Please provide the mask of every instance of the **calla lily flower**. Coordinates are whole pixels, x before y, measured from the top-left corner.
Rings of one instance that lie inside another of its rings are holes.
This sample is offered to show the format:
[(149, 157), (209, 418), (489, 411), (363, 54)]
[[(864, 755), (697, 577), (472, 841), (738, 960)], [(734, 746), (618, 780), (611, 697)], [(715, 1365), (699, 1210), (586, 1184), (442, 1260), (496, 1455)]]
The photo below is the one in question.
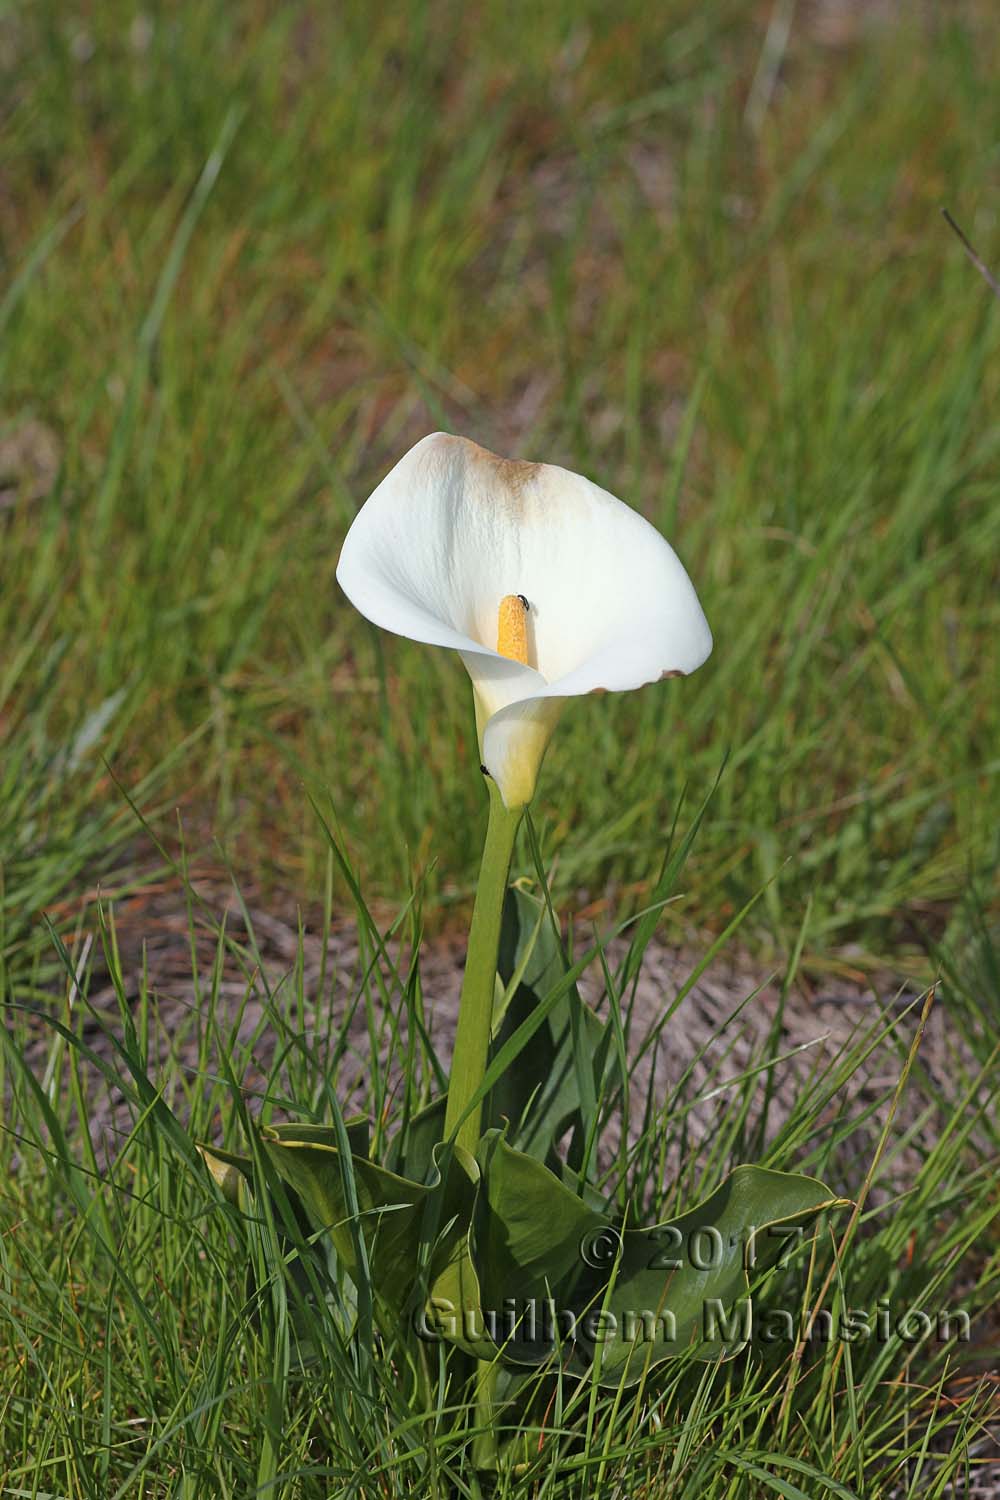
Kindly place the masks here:
[(481, 761), (510, 811), (527, 805), (533, 794), (542, 757), (565, 699), (599, 690), (619, 691), (695, 670), (711, 653), (712, 636), (689, 577), (669, 544), (641, 515), (586, 478), (554, 465), (503, 459), (465, 438), (436, 433), (421, 440), (395, 465), (360, 510), (346, 537), (337, 571), (338, 582), (357, 609), (375, 624), (408, 638), (458, 651), (473, 682)]

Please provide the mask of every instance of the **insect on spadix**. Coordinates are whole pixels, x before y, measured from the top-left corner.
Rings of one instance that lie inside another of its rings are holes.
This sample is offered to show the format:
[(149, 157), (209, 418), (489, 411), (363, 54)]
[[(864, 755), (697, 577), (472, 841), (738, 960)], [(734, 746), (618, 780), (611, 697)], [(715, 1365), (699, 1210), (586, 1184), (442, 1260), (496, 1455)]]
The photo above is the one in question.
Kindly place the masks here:
[(525, 665), (528, 665), (527, 613), (529, 608), (527, 600), (522, 594), (509, 594), (501, 599), (498, 612), (497, 641), (497, 650), (499, 654)]

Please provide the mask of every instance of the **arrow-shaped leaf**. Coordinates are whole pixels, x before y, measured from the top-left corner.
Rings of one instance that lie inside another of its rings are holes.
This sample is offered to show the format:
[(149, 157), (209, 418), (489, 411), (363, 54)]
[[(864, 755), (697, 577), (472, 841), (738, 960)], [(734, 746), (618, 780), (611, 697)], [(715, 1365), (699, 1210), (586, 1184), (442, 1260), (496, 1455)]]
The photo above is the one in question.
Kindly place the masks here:
[(709, 1197), (677, 1219), (645, 1229), (625, 1231), (620, 1237), (618, 1254), (611, 1258), (612, 1242), (605, 1240), (600, 1248), (610, 1264), (589, 1282), (587, 1307), (582, 1307), (573, 1364), (582, 1370), (599, 1361), (601, 1384), (633, 1383), (648, 1366), (689, 1351), (704, 1361), (732, 1357), (747, 1342), (752, 1330), (748, 1269), (758, 1273), (777, 1263), (822, 1211), (846, 1205), (817, 1179), (744, 1165), (736, 1168)]

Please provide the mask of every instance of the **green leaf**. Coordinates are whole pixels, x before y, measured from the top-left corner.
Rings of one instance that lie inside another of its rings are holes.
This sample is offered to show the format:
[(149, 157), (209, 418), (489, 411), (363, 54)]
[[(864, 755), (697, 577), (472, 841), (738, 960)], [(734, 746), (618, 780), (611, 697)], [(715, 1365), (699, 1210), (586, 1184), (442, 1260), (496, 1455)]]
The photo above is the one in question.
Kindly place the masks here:
[[(584, 1104), (592, 1114), (598, 1099), (617, 1085), (620, 1073), (610, 1030), (581, 999), (574, 985), (554, 1006), (530, 1044), (495, 1084), (483, 1108), (484, 1138), (489, 1129), (505, 1128), (512, 1143), (559, 1173), (563, 1167), (556, 1150), (557, 1141), (572, 1127), (579, 1150), (590, 1122)], [(494, 1028), (490, 1054), (492, 1059), (526, 1018), (565, 975), (567, 967), (561, 945), (544, 903), (515, 886), (506, 891), (499, 950)], [(390, 1142), (385, 1165), (413, 1181), (425, 1182), (433, 1172), (433, 1154), (442, 1139), (447, 1097), (435, 1100), (412, 1117)], [(576, 1192), (602, 1208), (605, 1202), (585, 1180), (569, 1173)]]
[(436, 1173), (434, 1158), (435, 1148), (442, 1142), (447, 1096), (435, 1100), (413, 1115), (391, 1140), (386, 1151), (385, 1164), (387, 1168), (413, 1181), (425, 1182)]
[(484, 1185), (475, 1222), (475, 1257), (482, 1284), (483, 1300), (504, 1360), (535, 1364), (551, 1356), (557, 1344), (546, 1305), (566, 1295), (586, 1268), (579, 1247), (609, 1222), (606, 1217), (588, 1207), (535, 1158), (511, 1148), (497, 1130), (483, 1138), (479, 1156)]
[[(235, 1206), (240, 1206), (239, 1182), (241, 1177), (249, 1184), (253, 1186), (253, 1163), (250, 1157), (228, 1151), (220, 1147), (196, 1142), (196, 1147), (220, 1191)], [(278, 1140), (309, 1142), (316, 1144), (337, 1145), (336, 1127), (306, 1123), (292, 1123), (271, 1126), (272, 1133)], [(366, 1117), (359, 1116), (345, 1122), (345, 1128), (354, 1154), (367, 1155), (370, 1135), (370, 1124)]]
[[(802, 1236), (821, 1211), (846, 1204), (816, 1179), (744, 1165), (736, 1168), (706, 1200), (673, 1221), (619, 1235), (620, 1252), (601, 1275), (596, 1265), (578, 1321), (573, 1366), (583, 1370), (599, 1359), (601, 1384), (634, 1383), (647, 1367), (689, 1351), (701, 1360), (733, 1357), (751, 1337), (752, 1321), (748, 1268), (758, 1274), (774, 1265)], [(611, 1241), (594, 1244), (589, 1260), (610, 1259)]]
[[(369, 1260), (372, 1285), (377, 1294), (397, 1312), (401, 1312), (409, 1297), (418, 1268), (417, 1251), (421, 1218), (431, 1188), (399, 1177), (361, 1156), (351, 1156), (350, 1165), (358, 1206), (358, 1221)], [(316, 1226), (327, 1231), (345, 1268), (356, 1283), (361, 1274), (352, 1228), (353, 1215), (345, 1189), (339, 1149), (330, 1144), (280, 1138), (273, 1127), (262, 1131), (261, 1147), (282, 1181), (298, 1195)]]
[[(571, 1127), (576, 1131), (578, 1147), (590, 1123), (586, 1112), (621, 1081), (609, 1027), (584, 1003), (573, 985), (552, 1009), (529, 1047), (524, 1049), (490, 1092), (487, 1116), (491, 1126), (509, 1120), (509, 1138), (518, 1149), (554, 1167), (559, 1166), (555, 1148), (562, 1135)], [(493, 1050), (494, 1055), (568, 971), (560, 940), (542, 901), (513, 885), (506, 892), (497, 971), (508, 997), (497, 1009)]]
[[(569, 1370), (608, 1385), (634, 1384), (651, 1365), (685, 1354), (708, 1361), (733, 1356), (752, 1334), (749, 1272), (760, 1275), (794, 1247), (820, 1212), (846, 1205), (816, 1179), (747, 1166), (738, 1167), (708, 1198), (676, 1219), (645, 1229), (621, 1231), (533, 1157), (508, 1145), (503, 1131), (491, 1130), (482, 1139), (477, 1161), (460, 1148), (434, 1147), (428, 1183), (415, 1183), (357, 1155), (349, 1161), (358, 1218), (352, 1218), (340, 1156), (327, 1127), (291, 1125), (264, 1130), (261, 1147), (286, 1188), (304, 1243), (306, 1216), (327, 1233), (341, 1262), (355, 1281), (361, 1273), (355, 1249), (360, 1233), (374, 1291), (395, 1322), (424, 1308), (424, 1327), (478, 1359), (516, 1368), (538, 1366), (558, 1353)], [(221, 1189), (245, 1207), (252, 1162), (216, 1148), (200, 1148)]]
[(465, 1162), (470, 1191), (461, 1200), (460, 1213), (466, 1229), (452, 1243), (450, 1258), (432, 1285), (428, 1322), (444, 1337), (478, 1359), (535, 1365), (549, 1358), (556, 1348), (551, 1319), (546, 1317), (546, 1302), (557, 1290), (575, 1282), (584, 1266), (579, 1253), (580, 1242), (608, 1220), (590, 1209), (542, 1164), (507, 1145), (502, 1132), (493, 1130), (482, 1139), (477, 1163)]
[(562, 1184), (567, 1188), (589, 1208), (604, 1216), (608, 1210), (608, 1196), (596, 1187), (587, 1179), (563, 1162), (556, 1161), (551, 1164), (552, 1170), (556, 1172)]
[[(494, 1347), (461, 1338), (461, 1327), (479, 1314), (478, 1280), (473, 1266), (469, 1238), (480, 1174), (476, 1161), (458, 1147), (448, 1154), (445, 1174), (439, 1167), (446, 1154), (440, 1145), (429, 1151), (429, 1182), (415, 1182), (352, 1153), (346, 1185), (335, 1126), (294, 1123), (268, 1127), (261, 1135), (261, 1148), (286, 1190), (303, 1239), (308, 1238), (308, 1223), (325, 1232), (339, 1260), (355, 1283), (366, 1273), (359, 1261), (357, 1232), (361, 1233), (371, 1288), (395, 1319), (417, 1310), (413, 1305), (423, 1283), (443, 1303), (455, 1307), (457, 1336), (451, 1340), (472, 1352), (496, 1353)], [(254, 1182), (253, 1160), (213, 1147), (198, 1147), (219, 1189), (238, 1207), (250, 1212), (248, 1193)], [(368, 1126), (364, 1120), (353, 1120), (345, 1127), (352, 1143), (367, 1144)], [(348, 1196), (356, 1201), (357, 1216)]]
[(217, 1186), (227, 1200), (236, 1207), (242, 1208), (241, 1182), (253, 1183), (253, 1165), (250, 1158), (226, 1151), (218, 1147), (197, 1143), (196, 1147)]
[[(308, 1358), (317, 1315), (316, 1300), (334, 1289), (335, 1282), (332, 1267), (325, 1244), (312, 1238), (307, 1214), (299, 1196), (289, 1188), (282, 1187), (283, 1203), (279, 1202), (273, 1193), (269, 1193), (270, 1212), (286, 1271), (297, 1291), (289, 1306), (297, 1336), (297, 1352), (301, 1358)], [(258, 1216), (261, 1211), (251, 1158), (226, 1151), (221, 1148), (199, 1145), (198, 1149), (223, 1196), (246, 1216)], [(259, 1291), (251, 1262), (246, 1266), (246, 1293), (248, 1305), (256, 1307)]]
[[(337, 1147), (339, 1138), (335, 1126), (302, 1122), (294, 1122), (269, 1126), (269, 1133), (280, 1142)], [(370, 1139), (370, 1122), (366, 1116), (357, 1116), (343, 1122), (353, 1157), (364, 1157), (368, 1155)]]
[(395, 1321), (418, 1312), (423, 1287), (430, 1287), (430, 1295), (452, 1300), (458, 1309), (478, 1307), (478, 1290), (468, 1241), (480, 1175), (476, 1161), (460, 1148), (435, 1148), (429, 1182), (416, 1183), (359, 1156), (351, 1156), (347, 1184), (338, 1147), (320, 1141), (295, 1139), (302, 1127), (275, 1127), (262, 1132), (261, 1146), (280, 1178), (303, 1203), (314, 1225), (328, 1233), (341, 1262), (356, 1285), (366, 1272), (358, 1257), (357, 1234), (361, 1235), (371, 1288)]
[(493, 1360), (498, 1349), (490, 1336), (483, 1310), (473, 1231), (482, 1180), (478, 1163), (461, 1148), (455, 1146), (453, 1159), (447, 1170), (448, 1206), (452, 1211), (454, 1229), (446, 1236), (444, 1257), (439, 1257), (424, 1311), (428, 1327), (478, 1360)]

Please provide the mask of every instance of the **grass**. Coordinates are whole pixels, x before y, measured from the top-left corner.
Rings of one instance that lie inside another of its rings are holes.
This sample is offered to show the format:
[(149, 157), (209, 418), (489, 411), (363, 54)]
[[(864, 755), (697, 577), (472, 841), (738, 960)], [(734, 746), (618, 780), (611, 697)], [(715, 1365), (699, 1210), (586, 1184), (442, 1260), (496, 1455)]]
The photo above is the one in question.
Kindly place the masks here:
[[(644, 1131), (621, 1189), (656, 1215), (709, 1189), (740, 1156), (822, 1173), (865, 1201), (848, 1245), (837, 1222), (762, 1295), (803, 1307), (828, 1282), (827, 1307), (968, 1309), (974, 1340), (763, 1345), (718, 1369), (676, 1362), (635, 1401), (571, 1386), (546, 1392), (544, 1436), (532, 1473), (499, 1494), (683, 1497), (966, 1495), (990, 1462), (997, 1281), (997, 838), (996, 550), (1000, 534), (1000, 310), (937, 212), (945, 204), (996, 269), (997, 18), (989, 0), (932, 8), (673, 0), (667, 5), (284, 4), (18, 2), (0, 12), (0, 984), (6, 1020), (0, 1035), (0, 1496), (474, 1495), (477, 1481), (449, 1410), (467, 1394), (441, 1365), (434, 1417), (416, 1419), (408, 1369), (325, 1317), (302, 1349), (274, 1226), (229, 1215), (193, 1159), (193, 1139), (237, 1139), (240, 1113), (324, 1112), (351, 1059), (328, 997), (345, 984), (384, 1043), (419, 996), (419, 973), (306, 976), (299, 960), (277, 991), (259, 976), (252, 928), (215, 932), (218, 963), (196, 968), (188, 1028), (160, 1038), (155, 990), (115, 952), (115, 901), (160, 878), (189, 906), (192, 952), (207, 929), (188, 875), (230, 868), (255, 908), (302, 909), (311, 928), (357, 919), (370, 945), (404, 907), (413, 935), (463, 921), (475, 877), (485, 814), (467, 680), (452, 657), (375, 633), (348, 607), (333, 580), (340, 542), (358, 505), (411, 441), (438, 426), (583, 471), (643, 510), (678, 545), (716, 634), (715, 655), (692, 680), (572, 705), (549, 751), (534, 813), (557, 907), (607, 925), (644, 907), (671, 827), (719, 781), (685, 869), (685, 897), (660, 916), (669, 942), (725, 931), (792, 976), (894, 969), (941, 980), (950, 1049), (943, 1069), (914, 1048), (918, 1014), (890, 1008), (822, 1071), (788, 1077), (777, 1029), (735, 1083), (713, 1053), (724, 1092), (706, 1102), (688, 1077)], [(334, 882), (311, 798), (331, 807), (374, 920)], [(222, 977), (234, 971), (262, 1017), (240, 1034)], [(98, 1139), (109, 1109), (123, 1130), (107, 1164)], [(603, 983), (627, 1014), (628, 977), (609, 967)], [(395, 1108), (389, 1078), (372, 1070), (371, 1103)], [(233, 1273), (234, 1255), (254, 1262), (256, 1296)], [(689, 1122), (714, 1109), (707, 1145)], [(780, 1078), (792, 1107), (768, 1113)], [(89, 1004), (110, 983), (118, 1008)]]
[[(11, 1186), (0, 1207), (1, 1494), (110, 1497), (272, 1494), (292, 1497), (480, 1494), (469, 1451), (472, 1430), (455, 1431), (469, 1398), (458, 1363), (431, 1347), (420, 1403), (420, 1374), (401, 1340), (374, 1341), (341, 1298), (300, 1307), (301, 1288), (286, 1276), (289, 1252), (270, 1217), (227, 1212), (197, 1159), (193, 1142), (210, 1137), (241, 1148), (243, 1109), (264, 1121), (294, 1113), (329, 1119), (329, 1097), (351, 1073), (350, 1013), (332, 1001), (343, 989), (383, 1027), (383, 1043), (402, 1057), (422, 1002), (418, 979), (405, 967), (330, 974), (319, 995), (305, 987), (302, 949), (282, 987), (266, 989), (262, 1017), (243, 1039), (220, 987), (228, 968), (243, 973), (246, 1004), (259, 997), (260, 971), (253, 925), (239, 937), (217, 925), (216, 955), (185, 1025), (163, 1036), (148, 982), (133, 999), (118, 956), (113, 912), (105, 911), (98, 945), (63, 954), (66, 1002), (49, 1026), (15, 1003), (0, 1060), (9, 1099), (0, 1166)], [(763, 1165), (816, 1172), (857, 1197), (856, 1213), (835, 1219), (770, 1278), (755, 1304), (756, 1342), (728, 1365), (700, 1365), (682, 1357), (629, 1393), (541, 1378), (527, 1473), (500, 1476), (495, 1495), (701, 1497), (865, 1497), (964, 1495), (996, 1466), (995, 1307), (999, 1286), (995, 1033), (976, 1026), (951, 1058), (953, 1097), (943, 1098), (919, 1051), (927, 1003), (879, 1015), (843, 1049), (805, 1066), (784, 1122), (768, 1131), (761, 1079), (787, 1083), (776, 1030), (735, 1078), (707, 1043), (710, 1088), (695, 1088), (690, 1071), (664, 1102), (651, 1097), (613, 1199), (657, 1220), (711, 1191), (732, 1163), (754, 1153)], [(630, 1032), (626, 966), (605, 965), (606, 989), (631, 1052), (670, 1035), (664, 1014), (645, 1037)], [(947, 987), (948, 1012), (969, 1017), (1000, 1002), (1000, 990), (965, 986), (957, 974)], [(404, 1104), (376, 1065), (370, 1083), (389, 1128)], [(823, 1338), (824, 1318), (843, 1319), (851, 1311), (870, 1332), (854, 1342)], [(381, 934), (362, 904), (358, 924), (375, 950)], [(411, 1080), (432, 1076), (422, 1040)], [(118, 998), (109, 1013), (96, 991), (108, 977)], [(711, 1123), (703, 1140), (689, 1129), (698, 1112)], [(739, 1022), (735, 1013), (718, 1036), (727, 1049)], [(996, 949), (984, 946), (977, 961), (997, 971)], [(192, 919), (191, 945), (207, 926), (203, 913)]]
[(301, 901), (320, 891), (324, 856), (302, 789), (330, 790), (372, 899), (398, 904), (413, 868), (427, 873), (432, 914), (466, 904), (478, 856), (483, 811), (467, 683), (454, 658), (376, 635), (345, 605), (333, 578), (340, 541), (356, 507), (413, 438), (443, 424), (500, 449), (579, 467), (644, 510), (674, 539), (699, 589), (718, 641), (712, 661), (691, 682), (573, 707), (549, 755), (538, 804), (562, 896), (580, 889), (635, 907), (684, 786), (699, 799), (730, 757), (691, 871), (690, 923), (711, 927), (770, 881), (748, 938), (784, 952), (811, 896), (809, 959), (842, 950), (863, 961), (940, 934), (966, 878), (992, 861), (984, 809), (996, 807), (997, 697), (984, 692), (998, 609), (987, 562), (997, 547), (997, 309), (937, 212), (946, 201), (989, 260), (994, 18), (988, 3), (954, 5), (940, 21), (901, 14), (830, 38), (811, 12), (794, 21), (774, 84), (759, 19), (738, 3), (678, 3), (653, 19), (643, 6), (554, 8), (526, 30), (498, 7), (344, 7), (187, 5), (138, 18), (122, 3), (74, 13), (49, 2), (12, 9), (2, 26), (11, 79), (3, 125), (2, 257), (8, 273), (0, 362), (3, 798), (0, 804), (8, 947), (21, 952), (38, 912), (129, 861), (132, 823), (101, 757), (151, 817), (180, 805), (199, 850), (221, 841), (239, 872)]

